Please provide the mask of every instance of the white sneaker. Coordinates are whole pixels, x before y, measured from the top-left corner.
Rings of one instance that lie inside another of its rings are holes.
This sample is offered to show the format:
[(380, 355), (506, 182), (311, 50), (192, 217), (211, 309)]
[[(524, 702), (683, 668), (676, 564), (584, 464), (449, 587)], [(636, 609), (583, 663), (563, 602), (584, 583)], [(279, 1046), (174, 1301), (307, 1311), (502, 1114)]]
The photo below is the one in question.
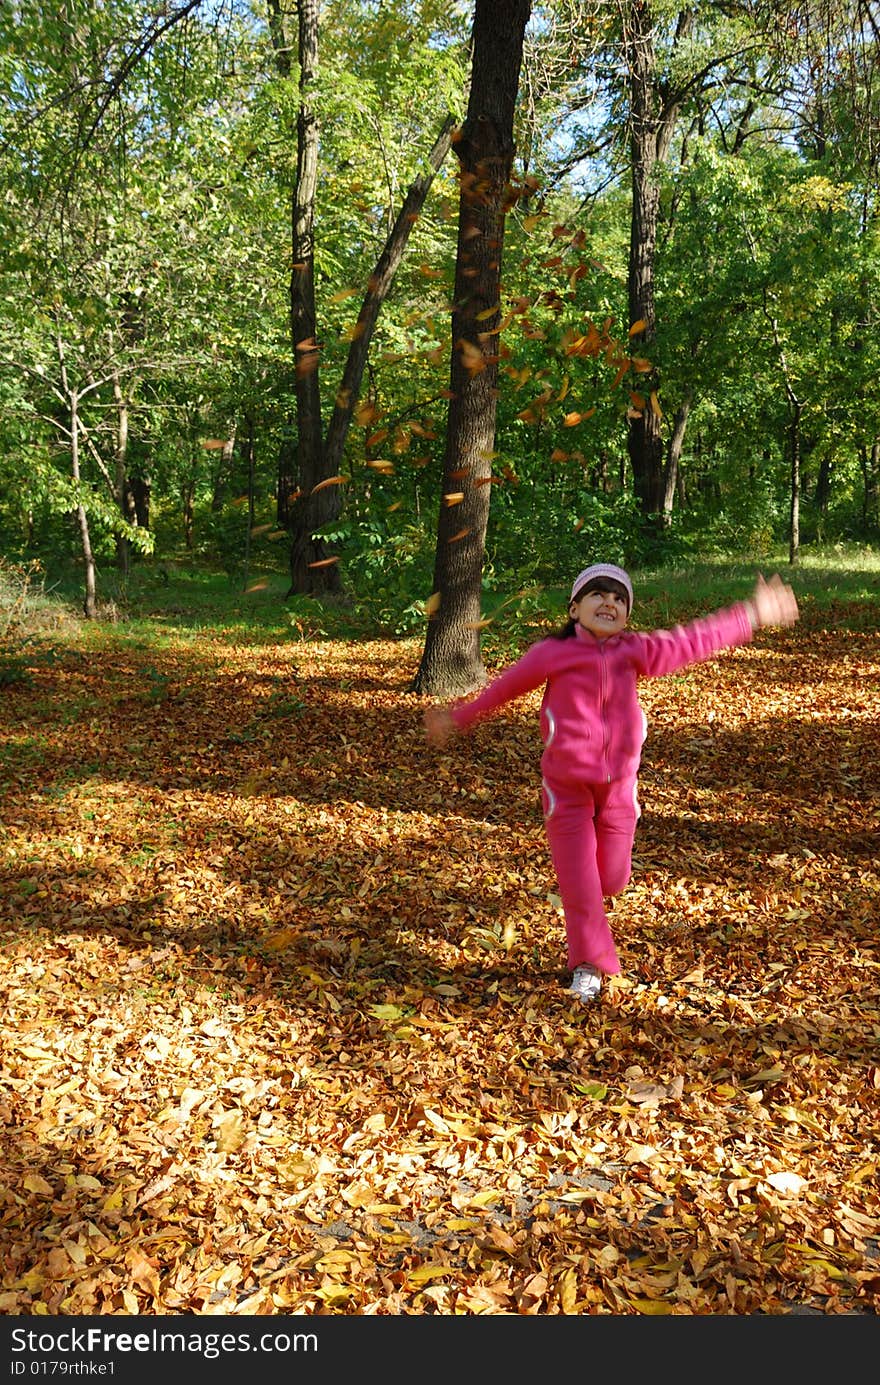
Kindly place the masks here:
[(602, 973), (592, 965), (584, 964), (575, 968), (568, 991), (579, 998), (583, 1002), (590, 1002), (599, 997), (602, 981)]

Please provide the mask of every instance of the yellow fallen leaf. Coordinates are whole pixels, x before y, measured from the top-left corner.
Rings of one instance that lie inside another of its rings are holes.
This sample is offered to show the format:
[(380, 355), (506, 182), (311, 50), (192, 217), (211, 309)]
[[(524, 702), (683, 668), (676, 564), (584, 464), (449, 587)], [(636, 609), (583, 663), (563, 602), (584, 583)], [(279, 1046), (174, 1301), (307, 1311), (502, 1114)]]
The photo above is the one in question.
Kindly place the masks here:
[(296, 941), (299, 935), (297, 930), (293, 928), (286, 928), (265, 936), (262, 941), (264, 947), (274, 951), (280, 951), (287, 948)]
[(502, 1195), (499, 1191), (492, 1189), (482, 1189), (475, 1194), (468, 1202), (469, 1206), (485, 1207), (501, 1199)]
[(436, 1129), (442, 1133), (449, 1134), (450, 1130), (449, 1126), (442, 1116), (428, 1108), (424, 1108), (424, 1115), (427, 1121)]
[(786, 1075), (785, 1070), (778, 1066), (773, 1067), (761, 1070), (745, 1080), (743, 1085), (748, 1087), (770, 1083), (777, 1083), (784, 1079)]
[(392, 1022), (399, 1020), (403, 1017), (404, 1011), (396, 1005), (390, 1004), (376, 1004), (368, 1007), (368, 1011), (375, 1017), (383, 1021)]
[(454, 1275), (459, 1272), (455, 1266), (447, 1264), (425, 1264), (410, 1270), (407, 1274), (407, 1279), (410, 1284), (417, 1287), (434, 1279), (450, 1275)]
[(575, 1090), (584, 1095), (594, 1100), (600, 1101), (604, 1100), (608, 1093), (608, 1089), (606, 1085), (598, 1082), (590, 1082), (586, 1083), (575, 1080), (572, 1084)]
[(23, 1185), (26, 1190), (46, 1196), (52, 1196), (54, 1191), (51, 1184), (39, 1174), (27, 1174), (23, 1180)]
[(574, 1267), (569, 1267), (559, 1278), (557, 1285), (560, 1301), (560, 1305), (564, 1314), (571, 1315), (576, 1312), (577, 1294), (577, 1276)]
[(489, 1237), (494, 1245), (508, 1255), (515, 1255), (518, 1250), (517, 1244), (513, 1237), (500, 1226), (493, 1224), (489, 1230)]
[(215, 1137), (217, 1150), (223, 1153), (233, 1153), (238, 1151), (244, 1143), (245, 1137), (244, 1123), (240, 1112), (233, 1111), (226, 1114), (217, 1124)]

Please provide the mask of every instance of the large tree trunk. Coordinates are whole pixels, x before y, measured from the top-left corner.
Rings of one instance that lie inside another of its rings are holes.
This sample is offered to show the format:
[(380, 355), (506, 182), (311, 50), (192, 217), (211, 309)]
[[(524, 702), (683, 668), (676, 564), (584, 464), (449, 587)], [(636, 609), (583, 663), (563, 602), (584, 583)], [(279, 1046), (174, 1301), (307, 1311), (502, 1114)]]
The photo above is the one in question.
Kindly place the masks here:
[(429, 620), (424, 651), (413, 686), (416, 691), (441, 698), (466, 694), (485, 681), (480, 638), (482, 568), (490, 498), (491, 457), (494, 452), (503, 235), (514, 149), (513, 126), (525, 30), (531, 11), (530, 0), (475, 0), (471, 81), (467, 117), (455, 146), (460, 166), (459, 224), (453, 311), (449, 404), (433, 586), (439, 604)]

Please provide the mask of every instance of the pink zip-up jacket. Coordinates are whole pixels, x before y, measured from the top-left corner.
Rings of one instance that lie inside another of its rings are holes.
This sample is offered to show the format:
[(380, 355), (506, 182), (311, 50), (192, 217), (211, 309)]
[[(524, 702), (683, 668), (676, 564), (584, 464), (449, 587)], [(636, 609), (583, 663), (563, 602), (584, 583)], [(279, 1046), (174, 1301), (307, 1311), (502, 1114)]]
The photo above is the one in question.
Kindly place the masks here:
[(646, 718), (637, 696), (638, 677), (657, 677), (704, 660), (723, 649), (751, 642), (753, 631), (748, 605), (742, 601), (682, 626), (646, 633), (624, 631), (600, 640), (578, 625), (572, 638), (543, 638), (472, 700), (454, 705), (449, 711), (461, 731), (490, 716), (503, 705), (546, 684), (541, 710), (541, 734), (545, 746), (540, 765), (544, 776), (554, 782), (606, 783), (636, 778), (646, 731)]

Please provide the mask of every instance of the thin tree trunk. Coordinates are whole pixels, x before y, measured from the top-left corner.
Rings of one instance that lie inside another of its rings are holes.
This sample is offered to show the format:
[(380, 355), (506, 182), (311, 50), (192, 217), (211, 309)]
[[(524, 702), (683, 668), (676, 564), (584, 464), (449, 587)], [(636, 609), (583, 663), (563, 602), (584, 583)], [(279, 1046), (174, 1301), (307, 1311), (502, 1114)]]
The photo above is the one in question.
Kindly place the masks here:
[(370, 344), (381, 307), (385, 300), (403, 256), (412, 229), (420, 213), (435, 176), (450, 149), (454, 121), (450, 115), (444, 124), (427, 160), (429, 171), (413, 182), (401, 207), (369, 282), (369, 287), (360, 310), (328, 429), (325, 447), (325, 465), (328, 476), (337, 474), (341, 466), (343, 450), (360, 390)]
[(252, 417), (248, 414), (246, 418), (246, 426), (245, 457), (247, 472), (247, 487), (248, 521), (246, 537), (243, 582), (243, 588), (246, 592), (249, 583), (252, 540), (252, 534), (255, 522), (255, 463), (254, 426)]
[(798, 562), (800, 537), (799, 531), (801, 472), (801, 421), (804, 403), (798, 396), (793, 385), (786, 352), (779, 331), (778, 319), (774, 316), (765, 289), (763, 307), (763, 312), (769, 322), (780, 365), (784, 388), (790, 411), (788, 438), (790, 469), (789, 538), (789, 561), (792, 566)]
[[(291, 581), (288, 595), (340, 593), (342, 583), (333, 546), (314, 536), (316, 531), (339, 517), (342, 498), (338, 483), (315, 488), (341, 474), (344, 449), (358, 397), (375, 325), (429, 190), (450, 146), (453, 120), (448, 118), (428, 157), (428, 172), (414, 180), (383, 248), (363, 300), (325, 438), (322, 434), (319, 374), (320, 354), (314, 286), (314, 212), (319, 146), (317, 121), (309, 102), (318, 73), (318, 6), (315, 0), (298, 0), (300, 105), (297, 129), (297, 174), (292, 233), (294, 267), (291, 288), (291, 326), (296, 368), (295, 441), (282, 441), (278, 464), (277, 517), (291, 535), (290, 567)], [(269, 29), (279, 75), (289, 79), (292, 70), (283, 9), (278, 0), (268, 0)]]
[(236, 425), (234, 420), (223, 443), (223, 447), (219, 450), (217, 470), (214, 472), (212, 489), (211, 508), (212, 514), (217, 514), (221, 512), (227, 497), (230, 481), (233, 475), (236, 434)]
[[(80, 449), (81, 427), (79, 413), (79, 393), (70, 383), (68, 373), (63, 335), (59, 331), (56, 336), (56, 347), (59, 364), (60, 387), (59, 398), (66, 400), (70, 421), (69, 438), (70, 442), (71, 474), (77, 492), (81, 488)], [(84, 580), (85, 584), (83, 610), (86, 619), (94, 619), (97, 614), (96, 587), (96, 569), (86, 509), (80, 498), (75, 511), (79, 529), (84, 563)]]
[(680, 462), (687, 422), (693, 401), (693, 392), (687, 389), (681, 404), (675, 414), (672, 432), (667, 446), (663, 496), (661, 514), (664, 527), (668, 527), (671, 521), (675, 496), (677, 492)]
[(293, 420), (289, 419), (286, 427), (283, 432), (278, 452), (276, 495), (276, 517), (280, 527), (290, 530), (292, 521), (292, 511), (297, 497), (295, 428)]
[(194, 545), (194, 491), (192, 482), (188, 480), (182, 485), (181, 492), (183, 533), (186, 550), (191, 553)]
[[(117, 374), (113, 379), (113, 392), (116, 409), (115, 488), (115, 496), (121, 516), (130, 523), (129, 500), (129, 489), (127, 477), (127, 462), (129, 431), (129, 416), (128, 401)], [(116, 539), (117, 568), (124, 577), (128, 577), (131, 567), (131, 543), (124, 534), (117, 534)]]
[[(656, 323), (654, 281), (659, 195), (655, 172), (657, 157), (657, 122), (654, 109), (655, 55), (652, 34), (652, 17), (648, 5), (638, 0), (628, 8), (627, 50), (629, 61), (631, 89), (631, 183), (632, 197), (628, 275), (628, 302), (630, 325), (641, 322), (645, 325), (632, 339), (647, 350), (654, 340)], [(650, 406), (638, 411), (632, 411), (629, 419), (627, 441), (634, 491), (642, 515), (646, 520), (662, 512), (663, 448), (659, 417)]]
[(790, 468), (790, 526), (789, 563), (794, 566), (798, 562), (800, 537), (799, 530), (801, 474), (801, 423), (803, 403), (795, 397), (791, 388), (787, 387), (792, 414), (789, 430)]
[(859, 448), (860, 462), (863, 478), (863, 523), (866, 528), (875, 532), (880, 530), (880, 439), (875, 439), (870, 447), (863, 445)]
[(244, 450), (247, 479), (248, 509), (249, 524), (252, 529), (255, 522), (255, 428), (253, 416), (248, 413), (245, 417), (246, 429)]
[[(84, 563), (85, 589), (84, 593), (83, 610), (86, 619), (95, 619), (97, 613), (96, 590), (96, 570), (94, 556), (91, 544), (88, 517), (85, 507), (81, 501), (77, 505), (76, 514), (80, 534)], [(79, 404), (78, 396), (76, 390), (70, 390), (68, 395), (70, 407), (70, 436), (71, 470), (73, 480), (78, 490), (81, 481), (80, 464), (80, 437)]]
[(338, 517), (340, 506), (339, 487), (332, 485), (315, 492), (315, 488), (326, 476), (324, 465), (314, 278), (314, 217), (318, 167), (319, 137), (317, 116), (312, 103), (318, 72), (319, 0), (297, 0), (299, 27), (299, 112), (297, 122), (297, 173), (292, 222), (291, 331), (295, 362), (295, 382), (299, 494), (291, 510), (290, 593), (337, 593), (342, 587), (334, 553), (315, 533), (323, 525)]
[(130, 487), (135, 517), (134, 521), (142, 528), (148, 529), (150, 520), (151, 480), (150, 475), (132, 477), (130, 481)]
[(442, 697), (466, 694), (485, 681), (480, 634), (482, 573), (490, 498), (491, 457), (494, 450), (497, 391), (502, 249), (514, 147), (513, 126), (525, 30), (531, 11), (529, 0), (475, 0), (471, 81), (467, 116), (455, 149), (460, 165), (459, 222), (453, 314), (449, 404), (433, 586), (439, 604), (429, 620), (424, 651), (413, 686), (416, 692)]
[[(628, 275), (628, 305), (631, 325), (643, 323), (641, 331), (633, 335), (632, 343), (649, 352), (656, 335), (655, 286), (655, 265), (659, 209), (657, 167), (666, 157), (680, 110), (681, 98), (668, 93), (664, 102), (658, 89), (653, 31), (654, 17), (649, 0), (632, 0), (624, 7), (624, 44), (630, 79), (631, 218)], [(629, 414), (627, 442), (634, 492), (642, 518), (650, 524), (664, 523), (667, 494), (660, 414), (650, 404)], [(686, 39), (693, 25), (693, 12), (684, 9), (677, 18), (676, 41)], [(647, 396), (660, 386), (656, 372), (644, 382)]]
[(822, 454), (819, 464), (815, 488), (815, 503), (818, 511), (823, 520), (827, 517), (828, 510), (831, 494), (834, 457), (831, 447), (826, 447)]

